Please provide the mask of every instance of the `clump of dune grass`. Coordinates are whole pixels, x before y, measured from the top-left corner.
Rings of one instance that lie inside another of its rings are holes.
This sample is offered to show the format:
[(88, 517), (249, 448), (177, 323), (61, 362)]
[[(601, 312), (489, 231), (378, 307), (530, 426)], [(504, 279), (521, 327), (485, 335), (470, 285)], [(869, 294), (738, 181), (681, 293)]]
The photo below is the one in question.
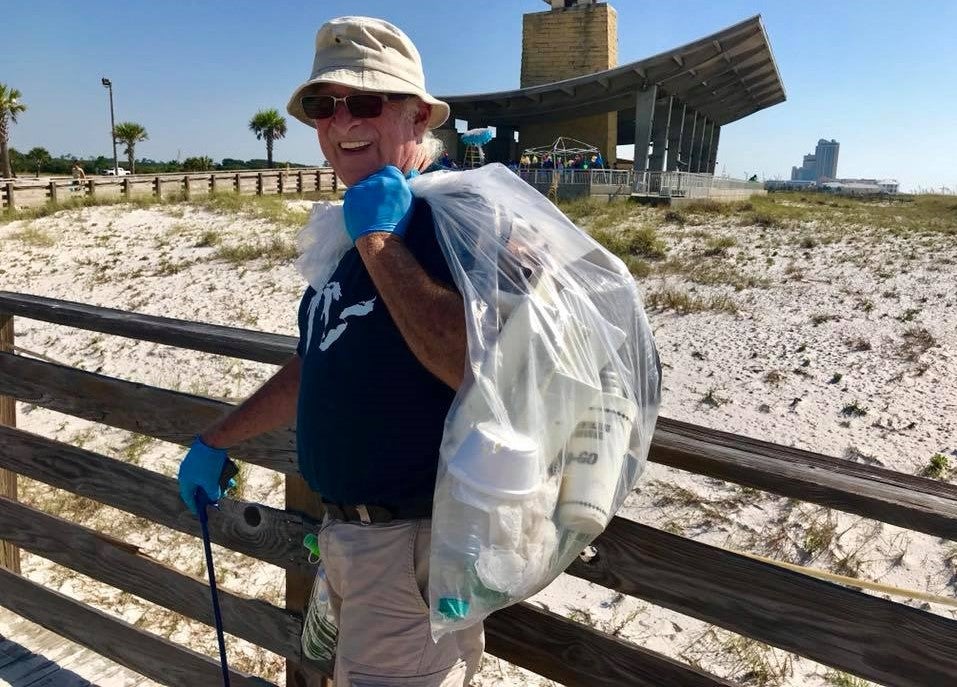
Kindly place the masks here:
[(738, 312), (737, 304), (727, 296), (717, 295), (706, 297), (701, 297), (680, 289), (667, 287), (647, 293), (645, 302), (649, 309), (662, 312), (673, 311), (680, 315), (684, 315), (709, 311), (723, 313), (734, 314)]
[(8, 240), (18, 241), (28, 246), (39, 247), (50, 247), (56, 244), (55, 238), (48, 232), (31, 224), (29, 224), (8, 236)]
[(665, 242), (659, 237), (655, 228), (650, 226), (630, 227), (620, 229), (611, 229), (603, 228), (593, 229), (589, 232), (593, 238), (611, 252), (623, 259), (628, 256), (634, 256), (654, 260), (659, 260), (665, 257), (667, 249)]
[(274, 237), (270, 240), (251, 243), (245, 243), (226, 245), (221, 246), (215, 253), (213, 257), (233, 263), (241, 263), (261, 259), (268, 259), (274, 262), (281, 262), (291, 260), (298, 256), (298, 250), (295, 245), (278, 237)]
[(904, 332), (902, 336), (902, 341), (899, 347), (900, 353), (904, 359), (913, 362), (917, 361), (919, 357), (932, 348), (938, 345), (936, 340), (928, 330), (922, 327), (911, 327)]

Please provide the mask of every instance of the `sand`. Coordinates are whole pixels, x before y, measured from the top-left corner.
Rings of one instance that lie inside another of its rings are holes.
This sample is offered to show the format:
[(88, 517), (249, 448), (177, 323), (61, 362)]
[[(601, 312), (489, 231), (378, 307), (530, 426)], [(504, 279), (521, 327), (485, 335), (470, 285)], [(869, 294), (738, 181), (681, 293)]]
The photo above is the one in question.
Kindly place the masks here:
[[(957, 293), (957, 248), (952, 238), (930, 234), (898, 236), (865, 227), (837, 228), (812, 224), (786, 228), (734, 226), (727, 219), (711, 218), (706, 225), (669, 224), (661, 229), (671, 258), (724, 267), (763, 283), (756, 288), (692, 284), (679, 275), (641, 280), (647, 295), (670, 287), (701, 298), (727, 297), (739, 312), (650, 313), (664, 366), (664, 416), (917, 475), (937, 453), (957, 464)], [(241, 215), (219, 215), (184, 204), (146, 209), (112, 206), (66, 211), (38, 220), (0, 225), (0, 285), (2, 289), (172, 317), (295, 335), (296, 305), (305, 285), (288, 259), (264, 258), (238, 262), (217, 258), (218, 245), (198, 246), (216, 235), (225, 246), (280, 240), (291, 243), (296, 229)], [(953, 597), (957, 578), (957, 550), (947, 541), (652, 464), (620, 515), (708, 543), (870, 579), (899, 587)], [(563, 575), (533, 600), (549, 609), (727, 677), (785, 686), (833, 684), (830, 668), (762, 646), (668, 610)], [(16, 342), (22, 349), (68, 365), (157, 386), (226, 399), (240, 400), (268, 377), (274, 367), (18, 319)], [(24, 501), (115, 533), (153, 556), (196, 576), (204, 574), (199, 541), (24, 480), (21, 497)], [(24, 553), (26, 576), (215, 657), (213, 630)], [(25, 429), (174, 476), (182, 449), (19, 403), (17, 424)], [(217, 548), (217, 565), (222, 587), (281, 603), (283, 587), (281, 570)], [(283, 665), (274, 655), (230, 637), (230, 656), (237, 666), (279, 681)], [(253, 466), (246, 470), (243, 498), (282, 506), (281, 477)], [(477, 685), (549, 684), (492, 657), (486, 657)], [(704, 257), (701, 246), (714, 235), (733, 239), (720, 256)], [(914, 600), (894, 599), (955, 618), (955, 609)]]

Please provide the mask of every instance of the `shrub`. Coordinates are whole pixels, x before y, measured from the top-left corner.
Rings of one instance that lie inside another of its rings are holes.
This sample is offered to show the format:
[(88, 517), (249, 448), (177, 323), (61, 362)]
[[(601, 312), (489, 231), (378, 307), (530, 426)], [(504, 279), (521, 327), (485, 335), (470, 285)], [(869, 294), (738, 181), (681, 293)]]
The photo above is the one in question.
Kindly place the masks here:
[(664, 222), (668, 223), (672, 223), (680, 225), (684, 225), (687, 218), (683, 211), (674, 209), (669, 209), (664, 213), (663, 218)]
[(625, 265), (636, 279), (640, 279), (648, 277), (651, 273), (652, 269), (648, 262), (636, 256), (627, 256), (624, 260)]
[(783, 223), (779, 217), (766, 211), (756, 211), (751, 213), (747, 216), (746, 223), (749, 224), (767, 228), (778, 228), (783, 226)]
[(737, 304), (731, 299), (726, 296), (713, 296), (709, 298), (703, 298), (692, 295), (685, 291), (667, 287), (661, 290), (649, 292), (644, 300), (649, 309), (663, 311), (673, 310), (680, 315), (709, 311), (722, 312), (732, 314), (738, 313)]
[(904, 332), (903, 336), (903, 340), (899, 348), (901, 355), (908, 361), (916, 361), (920, 356), (931, 348), (937, 346), (936, 340), (928, 330), (922, 327), (911, 327)]
[(635, 229), (595, 229), (591, 231), (591, 236), (599, 243), (611, 252), (624, 260), (628, 256), (633, 255), (649, 259), (656, 260), (664, 258), (667, 250), (665, 242), (660, 238), (653, 227), (643, 227)]
[(936, 453), (930, 459), (929, 463), (921, 472), (922, 476), (937, 479), (942, 479), (948, 475), (951, 471), (949, 457), (941, 453)]
[(710, 257), (727, 255), (727, 249), (734, 247), (736, 243), (735, 239), (729, 236), (712, 237), (707, 243), (703, 254)]
[(861, 417), (867, 414), (867, 408), (860, 406), (855, 400), (853, 403), (845, 405), (840, 412), (841, 415), (845, 417)]
[(193, 246), (198, 248), (203, 247), (212, 247), (218, 245), (222, 242), (222, 238), (218, 232), (211, 230), (207, 230), (198, 240)]
[(292, 260), (298, 256), (298, 251), (297, 247), (277, 237), (275, 237), (269, 241), (252, 244), (242, 244), (227, 246), (223, 246), (216, 252), (215, 257), (229, 262), (238, 263), (255, 260), (261, 258), (268, 258), (278, 261)]

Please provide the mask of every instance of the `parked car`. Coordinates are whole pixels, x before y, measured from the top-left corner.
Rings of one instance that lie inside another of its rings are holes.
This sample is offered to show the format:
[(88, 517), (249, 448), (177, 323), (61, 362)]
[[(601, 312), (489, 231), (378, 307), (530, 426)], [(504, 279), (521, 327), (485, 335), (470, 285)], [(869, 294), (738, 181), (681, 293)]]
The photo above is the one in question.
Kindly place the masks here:
[(101, 171), (101, 174), (111, 176), (125, 176), (130, 175), (130, 171), (122, 167), (118, 167), (117, 170), (110, 168)]

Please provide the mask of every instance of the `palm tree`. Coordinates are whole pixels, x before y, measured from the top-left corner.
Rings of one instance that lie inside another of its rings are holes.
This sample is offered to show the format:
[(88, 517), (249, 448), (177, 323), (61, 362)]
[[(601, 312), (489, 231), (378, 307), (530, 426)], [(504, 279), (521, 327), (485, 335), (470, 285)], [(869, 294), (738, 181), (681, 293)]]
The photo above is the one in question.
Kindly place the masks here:
[(123, 122), (116, 125), (114, 129), (114, 136), (116, 140), (126, 146), (124, 153), (127, 157), (131, 173), (135, 173), (135, 145), (139, 142), (148, 140), (148, 134), (145, 128), (140, 124), (133, 122)]
[(256, 113), (249, 123), (250, 130), (254, 132), (258, 140), (265, 139), (267, 152), (267, 164), (269, 168), (273, 168), (273, 144), (274, 140), (282, 138), (286, 135), (287, 131), (286, 119), (280, 115), (276, 109), (265, 109)]
[(2, 158), (2, 176), (6, 178), (12, 178), (8, 148), (9, 132), (9, 123), (17, 123), (17, 115), (21, 113), (27, 109), (26, 105), (20, 102), (21, 92), (0, 82), (0, 158)]
[(43, 147), (35, 147), (26, 154), (26, 157), (30, 159), (36, 167), (36, 177), (39, 178), (41, 166), (50, 162), (51, 156), (49, 152)]

